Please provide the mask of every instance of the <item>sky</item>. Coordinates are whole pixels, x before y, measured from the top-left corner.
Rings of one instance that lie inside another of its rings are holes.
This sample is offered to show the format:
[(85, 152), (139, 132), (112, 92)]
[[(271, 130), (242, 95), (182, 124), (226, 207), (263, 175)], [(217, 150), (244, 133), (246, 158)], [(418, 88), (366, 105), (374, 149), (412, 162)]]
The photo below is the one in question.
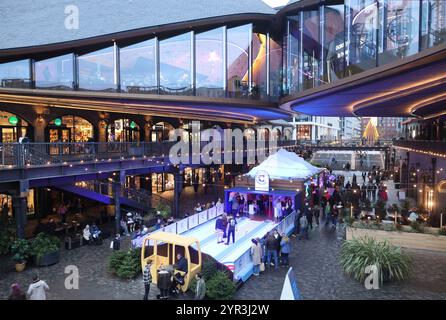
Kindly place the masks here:
[(275, 7), (283, 6), (284, 5), (288, 3), (290, 1), (288, 0), (262, 0), (270, 6), (274, 8)]

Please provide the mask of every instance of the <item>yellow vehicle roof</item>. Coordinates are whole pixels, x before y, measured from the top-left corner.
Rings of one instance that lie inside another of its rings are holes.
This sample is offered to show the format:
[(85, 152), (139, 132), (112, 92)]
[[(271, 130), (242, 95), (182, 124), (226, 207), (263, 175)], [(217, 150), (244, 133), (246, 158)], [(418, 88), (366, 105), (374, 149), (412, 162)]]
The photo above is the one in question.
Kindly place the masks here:
[(188, 246), (197, 242), (199, 240), (193, 237), (184, 236), (172, 233), (164, 232), (157, 232), (147, 236), (148, 239), (153, 240), (160, 241), (177, 245), (186, 246)]

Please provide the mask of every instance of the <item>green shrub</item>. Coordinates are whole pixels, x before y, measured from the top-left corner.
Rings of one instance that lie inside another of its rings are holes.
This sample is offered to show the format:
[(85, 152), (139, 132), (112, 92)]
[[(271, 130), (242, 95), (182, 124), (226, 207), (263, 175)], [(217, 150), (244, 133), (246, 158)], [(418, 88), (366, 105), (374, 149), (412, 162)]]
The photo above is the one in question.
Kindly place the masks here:
[(346, 274), (351, 276), (362, 283), (366, 277), (365, 270), (367, 266), (375, 265), (379, 270), (380, 283), (387, 281), (398, 280), (398, 281), (406, 279), (410, 271), (410, 257), (398, 247), (391, 245), (387, 241), (379, 242), (373, 238), (365, 236), (344, 242), (341, 247), (340, 254), (340, 264)]
[(11, 247), (11, 251), (13, 255), (12, 259), (17, 263), (22, 263), (26, 261), (30, 255), (30, 246), (28, 241), (24, 239), (17, 239), (12, 243)]
[(439, 235), (441, 235), (446, 236), (446, 227), (442, 227), (444, 228), (440, 228), (439, 231)]
[(58, 251), (60, 248), (60, 240), (56, 236), (52, 236), (42, 232), (37, 235), (35, 239), (31, 242), (31, 255), (35, 256), (39, 258), (44, 255)]
[(411, 231), (412, 232), (417, 233), (421, 233), (423, 232), (423, 228), (421, 224), (419, 222), (415, 221), (410, 223)]
[(215, 261), (211, 259), (207, 258), (209, 259), (203, 259), (202, 267), (201, 272), (205, 280), (210, 279), (218, 272), (217, 265)]
[(0, 229), (0, 255), (4, 255), (9, 253), (10, 249), (11, 246), (14, 241), (15, 235), (15, 231), (7, 227), (3, 227), (5, 228)]
[(171, 207), (168, 205), (161, 202), (159, 202), (155, 208), (155, 211), (164, 218), (168, 218), (171, 214)]
[(133, 250), (131, 249), (127, 251), (114, 251), (112, 255), (110, 256), (109, 261), (109, 267), (111, 271), (115, 273), (119, 277), (125, 279), (132, 279), (136, 277), (141, 271), (140, 256), (140, 250)]
[(386, 215), (386, 203), (384, 201), (380, 200), (377, 200), (375, 204), (375, 213), (377, 217), (378, 215), (381, 219), (385, 217)]
[(354, 217), (351, 217), (350, 215), (346, 215), (348, 216), (345, 216), (344, 221), (345, 222), (347, 226), (352, 226), (355, 221)]
[(218, 300), (228, 300), (232, 299), (235, 293), (236, 289), (235, 283), (229, 279), (226, 273), (222, 271), (217, 271), (215, 275), (206, 282), (206, 295), (209, 299)]
[(382, 230), (387, 231), (397, 231), (397, 228), (394, 223), (390, 224), (387, 223), (382, 225)]

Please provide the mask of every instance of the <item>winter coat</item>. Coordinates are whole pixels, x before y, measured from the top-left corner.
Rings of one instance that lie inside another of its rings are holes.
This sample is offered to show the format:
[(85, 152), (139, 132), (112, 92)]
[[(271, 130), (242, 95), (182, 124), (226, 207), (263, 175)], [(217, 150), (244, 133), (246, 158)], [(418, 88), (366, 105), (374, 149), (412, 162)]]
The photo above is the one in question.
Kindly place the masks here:
[(280, 244), (281, 246), (281, 252), (285, 254), (289, 254), (291, 250), (290, 241), (288, 240), (282, 240)]
[(29, 300), (46, 300), (46, 291), (49, 290), (49, 287), (45, 281), (41, 280), (38, 281), (33, 283), (29, 286), (27, 293)]
[(255, 265), (260, 265), (261, 263), (262, 253), (262, 249), (259, 243), (257, 245), (253, 243), (251, 247), (251, 254), (254, 266)]
[(278, 250), (279, 248), (279, 243), (277, 239), (273, 236), (269, 236), (266, 242), (266, 246), (267, 250)]

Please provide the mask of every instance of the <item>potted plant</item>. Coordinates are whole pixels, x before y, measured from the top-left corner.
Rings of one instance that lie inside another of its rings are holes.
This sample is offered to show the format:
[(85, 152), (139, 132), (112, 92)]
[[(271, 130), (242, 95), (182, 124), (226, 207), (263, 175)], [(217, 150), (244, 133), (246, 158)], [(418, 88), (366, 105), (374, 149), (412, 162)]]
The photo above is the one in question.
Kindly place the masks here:
[(36, 266), (47, 266), (55, 264), (59, 262), (60, 241), (57, 237), (49, 235), (43, 232), (38, 234), (31, 244), (31, 253), (34, 257)]
[(20, 272), (24, 270), (26, 265), (26, 262), (30, 254), (30, 246), (27, 240), (23, 239), (17, 239), (12, 243), (11, 247), (11, 251), (13, 255), (12, 259), (14, 260), (16, 264), (15, 265), (16, 271)]

